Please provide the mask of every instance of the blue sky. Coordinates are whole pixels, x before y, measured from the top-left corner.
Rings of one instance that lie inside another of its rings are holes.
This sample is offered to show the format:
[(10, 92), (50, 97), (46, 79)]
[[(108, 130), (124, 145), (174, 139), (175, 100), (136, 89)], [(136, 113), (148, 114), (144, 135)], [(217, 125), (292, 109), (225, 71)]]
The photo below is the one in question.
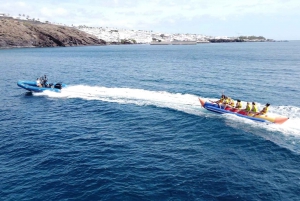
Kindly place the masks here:
[(0, 13), (4, 13), (17, 16), (19, 14), (23, 14), (28, 15), (32, 18), (71, 25), (83, 25), (101, 27), (112, 27), (139, 30), (151, 30), (155, 32), (172, 33), (188, 33), (201, 34), (213, 36), (231, 36), (250, 35), (263, 36), (267, 38), (278, 40), (300, 40), (300, 0), (146, 0), (54, 0), (42, 1), (24, 0), (22, 1), (0, 0)]

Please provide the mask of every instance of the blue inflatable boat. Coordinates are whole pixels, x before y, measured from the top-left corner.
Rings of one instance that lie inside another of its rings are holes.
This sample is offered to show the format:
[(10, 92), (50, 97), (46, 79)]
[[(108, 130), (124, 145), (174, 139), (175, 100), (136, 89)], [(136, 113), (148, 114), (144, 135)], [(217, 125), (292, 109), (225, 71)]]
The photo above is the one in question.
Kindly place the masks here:
[(62, 83), (46, 83), (42, 86), (37, 86), (37, 82), (35, 81), (18, 81), (17, 84), (18, 86), (31, 92), (42, 92), (48, 90), (48, 91), (61, 92), (61, 89), (65, 87), (66, 87), (66, 85)]

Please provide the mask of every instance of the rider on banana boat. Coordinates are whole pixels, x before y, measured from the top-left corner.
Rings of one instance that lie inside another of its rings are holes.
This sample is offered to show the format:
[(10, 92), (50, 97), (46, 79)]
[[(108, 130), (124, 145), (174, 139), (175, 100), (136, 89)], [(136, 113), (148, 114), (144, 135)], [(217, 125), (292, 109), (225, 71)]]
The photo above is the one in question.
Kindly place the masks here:
[(245, 109), (244, 109), (247, 113), (248, 115), (251, 110), (251, 107), (249, 102), (248, 101)]
[(224, 107), (224, 109), (228, 106), (229, 102), (229, 100), (227, 96), (224, 96), (224, 98), (222, 104)]
[(236, 104), (235, 108), (238, 109), (242, 109), (242, 105), (241, 100), (238, 99), (236, 103)]
[[(255, 103), (256, 102), (252, 102), (252, 107), (250, 113), (251, 114), (253, 114), (253, 116), (257, 114), (258, 113), (258, 109)], [(248, 112), (248, 114), (249, 114), (249, 113)]]
[(226, 96), (222, 94), (221, 98), (217, 101), (211, 101), (211, 102), (219, 104), (224, 102), (222, 101), (224, 101)]
[(268, 111), (269, 108), (268, 108), (270, 105), (268, 102), (263, 109), (258, 113), (255, 115), (265, 115)]
[(233, 99), (229, 97), (229, 105), (232, 107), (234, 107), (234, 100)]
[(228, 97), (227, 96), (224, 102), (223, 100), (224, 108), (225, 109), (228, 107), (233, 108), (234, 106), (234, 100), (232, 98)]
[(234, 105), (234, 101), (232, 98), (228, 97), (223, 94), (222, 94), (219, 100), (217, 101), (210, 101), (217, 104), (220, 106), (221, 103), (224, 107), (225, 110), (228, 106), (229, 107), (233, 109), (243, 110), (247, 112), (248, 116), (249, 114), (253, 114), (253, 116), (258, 115), (265, 115), (268, 111), (270, 105), (268, 102), (262, 110), (258, 112), (258, 110), (257, 106), (255, 102), (252, 102), (252, 107), (251, 107), (249, 102), (248, 101), (245, 109), (242, 109), (242, 104), (241, 100), (238, 99), (236, 103), (236, 105)]

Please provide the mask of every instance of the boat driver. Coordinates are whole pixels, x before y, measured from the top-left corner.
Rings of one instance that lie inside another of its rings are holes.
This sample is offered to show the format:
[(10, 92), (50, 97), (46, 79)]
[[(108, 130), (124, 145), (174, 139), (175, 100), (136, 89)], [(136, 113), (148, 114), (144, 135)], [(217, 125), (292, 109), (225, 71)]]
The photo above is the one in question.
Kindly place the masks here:
[(42, 87), (47, 87), (47, 79), (46, 75), (42, 76), (41, 75), (40, 82), (42, 83), (40, 83)]
[(43, 86), (46, 87), (47, 87), (47, 80), (48, 82), (46, 75), (44, 75), (43, 82)]

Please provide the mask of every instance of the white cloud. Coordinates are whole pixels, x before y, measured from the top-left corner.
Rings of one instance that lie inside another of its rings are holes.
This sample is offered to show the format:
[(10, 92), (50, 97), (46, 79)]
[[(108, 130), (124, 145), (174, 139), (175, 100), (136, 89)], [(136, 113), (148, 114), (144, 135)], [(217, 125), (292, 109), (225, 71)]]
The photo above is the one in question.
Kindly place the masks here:
[(26, 7), (26, 3), (24, 2), (16, 2), (17, 5), (21, 7)]
[(62, 8), (55, 8), (55, 9), (44, 7), (41, 9), (41, 13), (45, 16), (51, 17), (52, 16), (58, 17), (67, 16), (69, 13), (66, 9)]
[[(192, 26), (185, 26), (189, 32), (194, 31), (201, 32), (200, 28), (196, 30), (193, 24), (202, 24), (198, 27), (206, 27), (214, 30), (221, 24), (226, 22), (230, 26), (235, 27), (234, 24), (251, 24), (260, 23), (260, 17), (271, 22), (278, 18), (282, 19), (282, 23), (289, 23), (290, 19), (295, 18), (299, 19), (300, 1), (296, 0), (225, 0), (227, 1), (219, 0), (153, 0), (114, 0), (110, 1), (104, 0), (95, 0), (75, 1), (67, 0), (61, 1), (57, 0), (47, 1), (43, 1), (23, 0), (15, 2), (4, 0), (0, 0), (1, 9), (0, 12), (9, 13), (16, 16), (20, 13), (45, 20), (67, 24), (84, 24), (94, 26), (127, 27), (133, 29), (136, 27), (137, 29), (144, 28), (148, 30), (154, 30), (159, 27), (163, 27), (166, 31), (172, 25), (172, 30), (176, 29), (176, 25), (182, 27), (182, 24), (188, 24)], [(242, 19), (247, 21), (241, 22)], [(258, 20), (253, 22), (252, 19)]]
[(108, 18), (113, 19), (122, 19), (122, 21), (127, 19), (128, 23), (132, 23), (132, 20), (137, 21), (158, 18), (163, 19), (169, 16), (180, 16), (189, 19), (205, 16), (210, 16), (221, 19), (230, 19), (231, 17), (262, 14), (265, 15), (275, 15), (279, 13), (286, 13), (287, 15), (294, 13), (300, 9), (300, 2), (293, 0), (288, 1), (274, 0), (245, 0), (241, 1), (237, 0), (226, 0), (228, 1), (214, 0), (207, 1), (201, 0), (159, 0), (149, 1), (127, 0), (100, 1), (88, 0), (84, 2), (78, 1), (64, 1), (60, 3), (56, 1), (52, 4), (49, 2), (41, 2), (37, 3), (34, 1), (25, 0), (14, 3), (7, 3), (6, 10), (12, 11), (12, 9), (8, 9), (8, 7), (13, 8), (19, 12), (23, 12), (28, 11), (31, 16), (40, 14), (54, 18), (64, 16), (68, 16), (70, 17), (69, 21), (72, 17), (71, 13), (76, 16), (78, 14), (78, 10), (83, 9), (88, 10), (83, 17), (89, 23), (89, 15), (94, 13), (100, 12)]

